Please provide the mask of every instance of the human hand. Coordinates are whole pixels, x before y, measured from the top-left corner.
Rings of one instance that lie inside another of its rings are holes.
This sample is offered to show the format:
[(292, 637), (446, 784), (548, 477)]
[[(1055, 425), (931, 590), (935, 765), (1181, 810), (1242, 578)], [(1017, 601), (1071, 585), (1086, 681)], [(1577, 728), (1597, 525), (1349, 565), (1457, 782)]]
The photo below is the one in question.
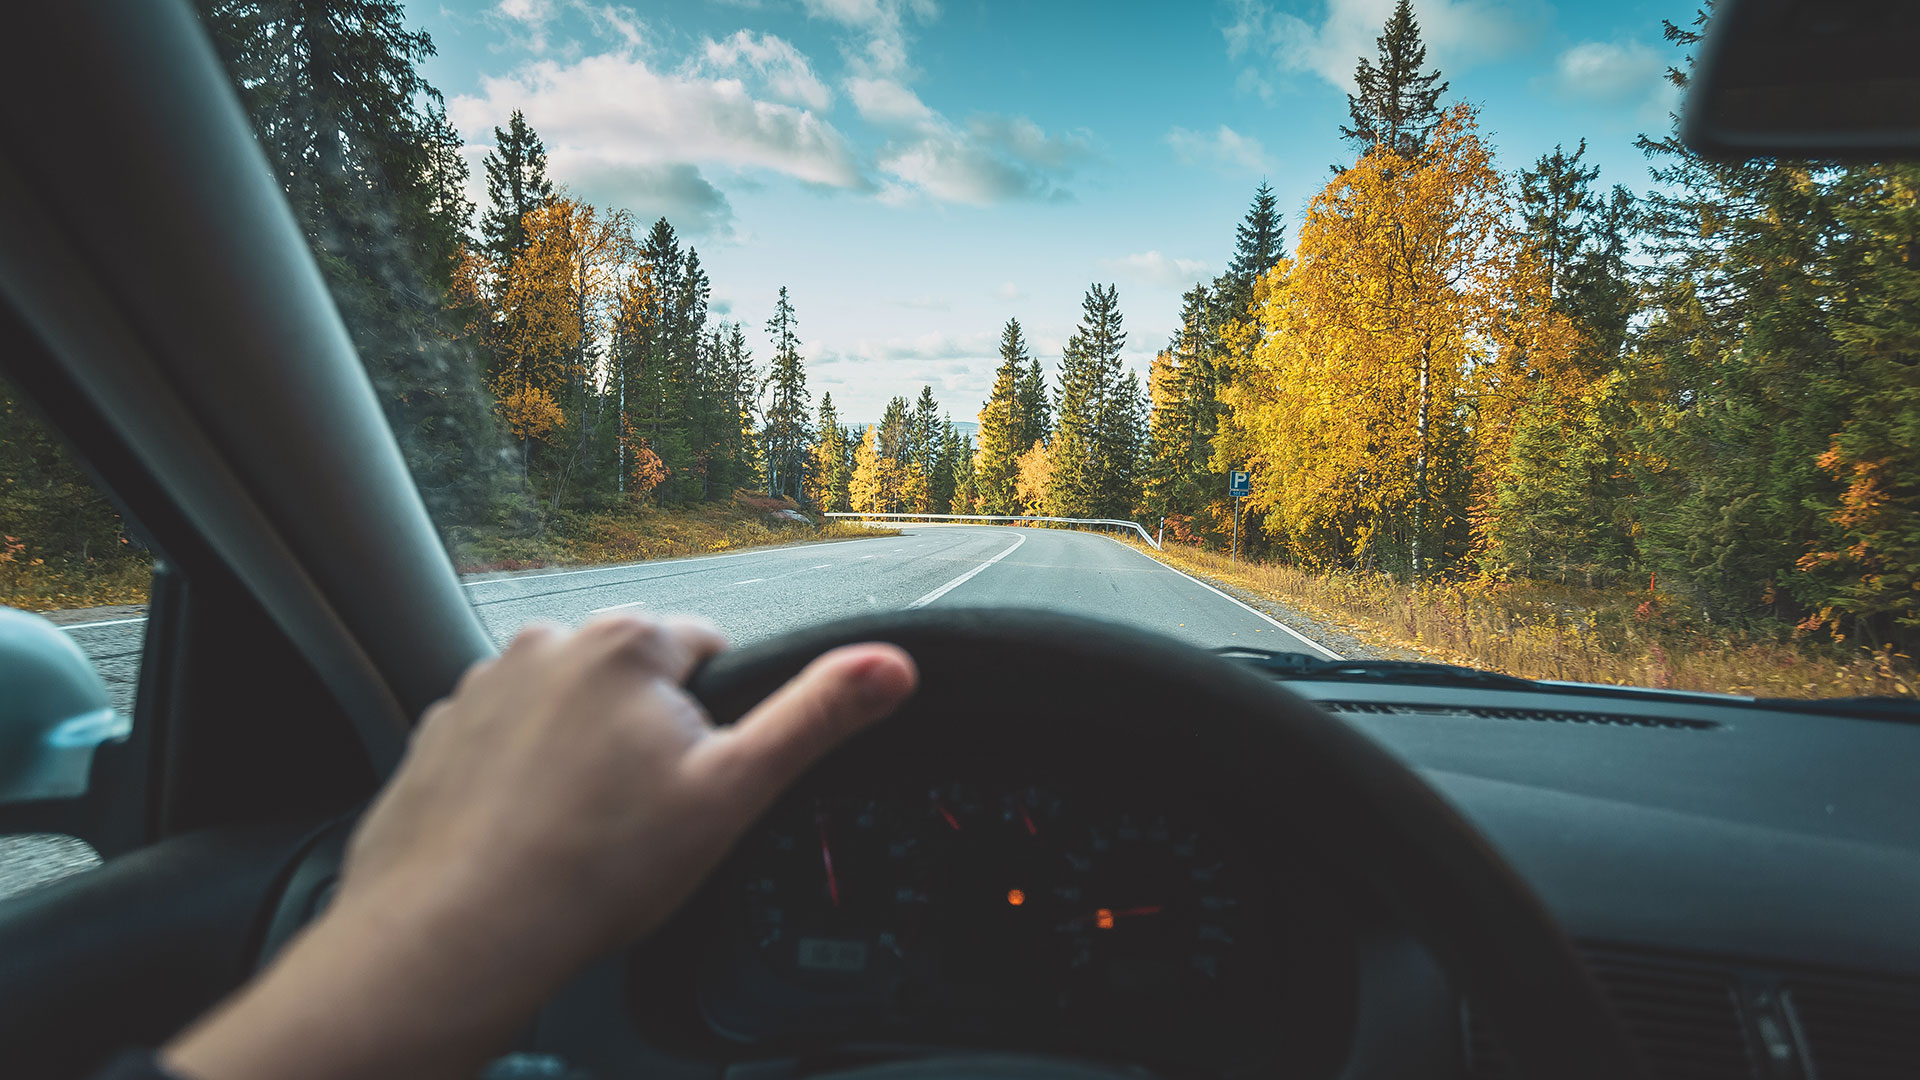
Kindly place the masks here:
[(244, 1076), (449, 1075), (472, 1071), (567, 975), (591, 958), (658, 927), (712, 869), (747, 826), (806, 768), (845, 736), (890, 712), (912, 691), (917, 675), (906, 653), (889, 645), (858, 645), (828, 652), (732, 727), (716, 729), (681, 684), (699, 663), (724, 648), (724, 640), (704, 626), (626, 618), (599, 620), (575, 632), (545, 625), (526, 629), (500, 658), (474, 665), (450, 697), (424, 714), (402, 766), (362, 819), (348, 848), (339, 889), (331, 906), (259, 981), (169, 1047), (163, 1060), (182, 1075), (210, 1080)]

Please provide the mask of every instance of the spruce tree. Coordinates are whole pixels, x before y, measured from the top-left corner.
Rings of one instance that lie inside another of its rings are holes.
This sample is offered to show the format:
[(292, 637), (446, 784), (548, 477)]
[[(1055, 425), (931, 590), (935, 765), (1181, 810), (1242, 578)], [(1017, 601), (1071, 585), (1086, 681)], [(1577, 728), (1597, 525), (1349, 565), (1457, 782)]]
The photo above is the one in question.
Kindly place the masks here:
[(850, 490), (852, 471), (852, 445), (846, 429), (842, 426), (830, 393), (823, 393), (819, 407), (817, 425), (818, 441), (814, 447), (815, 458), (809, 490), (812, 494), (812, 500), (822, 511), (844, 512), (851, 509)]
[(1082, 322), (1069, 341), (1063, 355), (1056, 409), (1056, 427), (1051, 445), (1053, 466), (1047, 498), (1049, 510), (1060, 517), (1107, 517), (1130, 513), (1140, 425), (1138, 381), (1130, 372), (1122, 379), (1121, 351), (1126, 341), (1115, 287), (1094, 284), (1084, 297)]
[(931, 485), (938, 470), (941, 447), (941, 430), (942, 418), (938, 404), (930, 385), (924, 385), (913, 409), (910, 445), (906, 460), (921, 473), (922, 477)]
[(798, 350), (797, 321), (786, 286), (779, 287), (774, 314), (767, 324), (767, 332), (774, 344), (768, 379), (768, 401), (762, 439), (768, 494), (799, 499), (811, 440), (809, 429), (809, 393), (806, 388), (804, 362)]
[(1038, 357), (1032, 357), (1020, 379), (1016, 396), (1020, 421), (1020, 431), (1023, 453), (1035, 442), (1044, 441), (1050, 438), (1053, 430), (1051, 408), (1046, 376)]
[(1410, 0), (1399, 0), (1377, 43), (1379, 64), (1361, 56), (1355, 69), (1356, 94), (1348, 96), (1351, 123), (1341, 127), (1342, 137), (1355, 144), (1363, 155), (1377, 145), (1410, 160), (1417, 156), (1440, 117), (1439, 99), (1449, 89), (1437, 70), (1425, 71), (1426, 55)]
[(979, 449), (973, 477), (982, 514), (1016, 514), (1020, 512), (1015, 485), (1019, 456), (1031, 446), (1030, 426), (1021, 400), (1029, 365), (1033, 363), (1018, 320), (1010, 318), (1003, 330), (1000, 346), (1000, 362), (990, 394), (979, 415)]
[(504, 264), (527, 246), (524, 216), (553, 196), (553, 185), (546, 172), (546, 155), (543, 144), (519, 109), (511, 113), (508, 128), (494, 128), (495, 147), (483, 160), (490, 206), (482, 220), (482, 239), (489, 253)]
[(472, 352), (465, 314), (444, 311), (466, 225), (462, 168), (439, 94), (419, 69), (436, 51), (428, 33), (407, 29), (400, 0), (305, 0), (297, 4), (234, 0), (196, 0), (200, 12), (299, 227), (316, 254), (331, 293), (431, 512), (439, 522), (475, 522), (495, 513), (517, 525), (533, 525), (517, 472), (497, 453), (501, 430)]
[(1276, 207), (1277, 200), (1270, 186), (1262, 182), (1242, 223), (1237, 227), (1235, 252), (1227, 272), (1215, 280), (1214, 299), (1227, 319), (1243, 319), (1249, 316), (1256, 282), (1276, 265), (1285, 253), (1285, 224), (1279, 217)]

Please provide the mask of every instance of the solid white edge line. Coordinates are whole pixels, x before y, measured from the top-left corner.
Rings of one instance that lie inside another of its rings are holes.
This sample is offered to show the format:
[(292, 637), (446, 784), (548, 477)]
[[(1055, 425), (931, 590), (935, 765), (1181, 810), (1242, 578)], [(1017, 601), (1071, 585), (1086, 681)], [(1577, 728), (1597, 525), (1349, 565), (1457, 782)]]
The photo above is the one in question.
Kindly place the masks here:
[(122, 625), (147, 621), (146, 617), (132, 617), (123, 619), (109, 620), (77, 624), (56, 624), (62, 631), (96, 627)]
[(1118, 540), (1113, 541), (1162, 568), (1176, 573), (1267, 622), (1320, 653), (1328, 659), (1338, 661), (1346, 658), (1227, 593), (1204, 581)]
[(907, 610), (920, 608), (940, 598), (971, 579), (1010, 554), (1026, 542), (1027, 537), (1023, 535), (1016, 538), (1014, 543), (996, 555), (931, 592), (906, 605)]

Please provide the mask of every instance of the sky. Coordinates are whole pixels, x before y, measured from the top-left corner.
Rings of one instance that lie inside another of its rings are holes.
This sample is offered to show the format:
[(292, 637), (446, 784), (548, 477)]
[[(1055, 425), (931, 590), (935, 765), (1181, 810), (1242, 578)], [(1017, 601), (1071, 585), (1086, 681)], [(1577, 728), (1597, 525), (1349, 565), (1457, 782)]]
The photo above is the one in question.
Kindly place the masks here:
[[(844, 421), (876, 421), (888, 398), (930, 386), (956, 420), (972, 420), (992, 383), (1001, 326), (1017, 317), (1045, 365), (1056, 365), (1089, 283), (1116, 283), (1129, 336), (1126, 361), (1141, 372), (1175, 329), (1181, 291), (1227, 267), (1237, 226), (1262, 180), (1273, 185), (1292, 237), (1333, 164), (1353, 158), (1338, 137), (1356, 58), (1368, 54), (1394, 0), (1186, 0), (1170, 3), (943, 0), (711, 0), (627, 5), (580, 0), (419, 0), (407, 4), (408, 23), (429, 32), (439, 53), (423, 66), (468, 145), (474, 202), (486, 205), (480, 163), (513, 109), (521, 109), (547, 146), (552, 179), (589, 203), (632, 210), (642, 228), (663, 215), (701, 252), (718, 317), (745, 323), (759, 360), (768, 356), (764, 327), (780, 285), (790, 288), (813, 394), (831, 393)], [(1474, 103), (1502, 170), (1517, 171), (1557, 145), (1586, 141), (1602, 185), (1650, 186), (1636, 135), (1665, 132), (1678, 99), (1662, 73), (1680, 54), (1660, 37), (1661, 19), (1689, 20), (1690, 0), (1550, 4), (1541, 0), (1415, 0), (1429, 59), (1452, 85), (1449, 99)]]

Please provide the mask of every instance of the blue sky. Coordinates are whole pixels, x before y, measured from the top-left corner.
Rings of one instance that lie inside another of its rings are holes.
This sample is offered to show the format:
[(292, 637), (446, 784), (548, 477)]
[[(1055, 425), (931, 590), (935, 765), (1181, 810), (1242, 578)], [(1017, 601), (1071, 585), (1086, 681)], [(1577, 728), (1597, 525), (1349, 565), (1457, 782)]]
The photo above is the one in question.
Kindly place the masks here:
[[(520, 107), (547, 144), (553, 179), (595, 204), (630, 208), (644, 225), (664, 213), (701, 252), (723, 317), (744, 321), (764, 360), (763, 327), (780, 284), (791, 288), (814, 392), (831, 391), (845, 419), (876, 420), (886, 399), (930, 383), (956, 419), (972, 419), (991, 382), (1000, 326), (1018, 316), (1045, 362), (1056, 363), (1089, 282), (1117, 282), (1130, 336), (1127, 359), (1140, 370), (1173, 330), (1181, 290), (1225, 268), (1235, 227), (1262, 178), (1272, 183), (1289, 218), (1289, 241), (1333, 161), (1351, 159), (1336, 135), (1356, 57), (1368, 53), (1393, 0), (1202, 0), (1164, 4), (876, 0), (735, 0), (624, 5), (575, 0), (422, 0), (408, 4), (409, 21), (431, 33), (439, 52), (426, 66), (474, 160), (476, 201), (484, 202), (477, 164), (512, 109)], [(1603, 183), (1647, 187), (1646, 162), (1631, 144), (1639, 131), (1664, 132), (1674, 99), (1660, 74), (1679, 54), (1660, 39), (1659, 20), (1688, 18), (1691, 2), (1547, 3), (1536, 0), (1416, 0), (1416, 18), (1455, 98), (1475, 103), (1504, 170), (1517, 170), (1554, 145), (1586, 138)]]

